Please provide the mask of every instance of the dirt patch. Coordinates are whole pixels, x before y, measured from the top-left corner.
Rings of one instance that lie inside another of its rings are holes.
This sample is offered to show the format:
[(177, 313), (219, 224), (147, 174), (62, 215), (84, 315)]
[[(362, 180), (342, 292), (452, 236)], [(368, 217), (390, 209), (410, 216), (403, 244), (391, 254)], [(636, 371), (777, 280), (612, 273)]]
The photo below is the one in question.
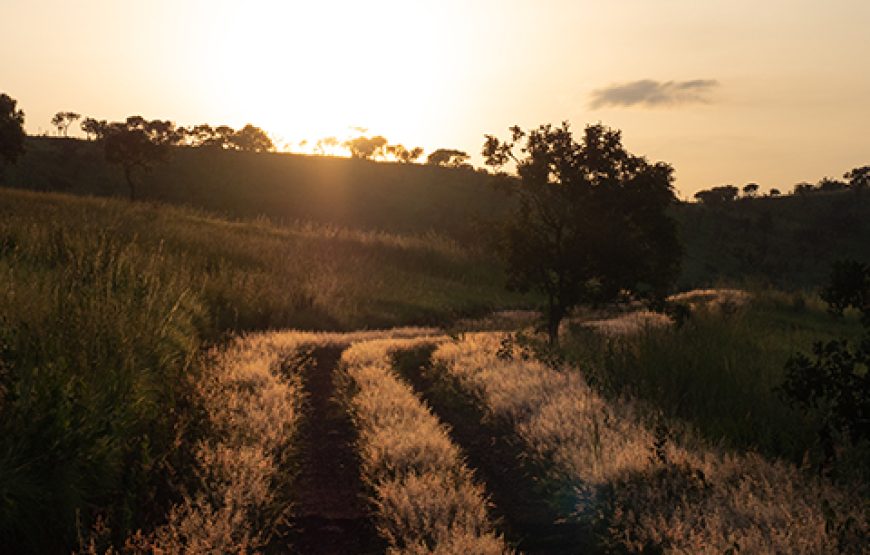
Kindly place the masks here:
[(486, 489), (494, 504), (493, 512), (506, 539), (519, 550), (527, 554), (564, 554), (581, 552), (592, 553), (599, 552), (592, 532), (587, 525), (564, 519), (565, 511), (558, 511), (559, 491), (548, 488), (545, 469), (533, 465), (524, 454), (521, 442), (507, 427), (490, 422), (476, 406), (471, 398), (451, 385), (447, 380), (433, 374), (430, 362), (432, 347), (400, 352), (395, 355), (395, 366), (432, 408), (440, 419), (451, 427), (451, 439), (462, 447), (469, 464), (486, 485)]
[(295, 506), (290, 531), (287, 536), (294, 552), (309, 554), (322, 554), (383, 553), (386, 546), (378, 536), (372, 524), (360, 479), (359, 462), (355, 447), (356, 431), (350, 418), (335, 397), (334, 375), (343, 347), (317, 347), (312, 352), (313, 362), (302, 367), (302, 377), (307, 398), (304, 422), (300, 431), (299, 454), (300, 467), (295, 482)]

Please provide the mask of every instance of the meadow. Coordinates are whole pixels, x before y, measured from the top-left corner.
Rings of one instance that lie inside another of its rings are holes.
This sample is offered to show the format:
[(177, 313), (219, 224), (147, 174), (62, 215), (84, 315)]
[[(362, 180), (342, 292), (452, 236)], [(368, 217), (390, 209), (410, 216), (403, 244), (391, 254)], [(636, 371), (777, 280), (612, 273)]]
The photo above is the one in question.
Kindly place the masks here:
[[(563, 326), (560, 352), (549, 351), (532, 325), (539, 298), (505, 292), (502, 268), (490, 256), (480, 224), (507, 207), (482, 173), (464, 170), (295, 156), (179, 149), (170, 162), (145, 178), (146, 203), (116, 198), (119, 176), (98, 159), (93, 143), (33, 138), (29, 158), (4, 174), (15, 189), (0, 189), (0, 545), (21, 553), (332, 552), (449, 553), (716, 552), (860, 553), (868, 528), (867, 445), (840, 451), (837, 466), (820, 476), (815, 416), (791, 408), (777, 391), (787, 358), (818, 340), (862, 336), (855, 314), (834, 320), (809, 284), (821, 284), (823, 259), (860, 254), (865, 223), (846, 236), (828, 228), (843, 213), (861, 214), (845, 197), (746, 199), (728, 207), (679, 206), (687, 257), (680, 287), (733, 283), (744, 290), (685, 293), (671, 299), (690, 308), (679, 321), (632, 306), (579, 310)], [(783, 207), (772, 229), (758, 224), (774, 202)], [(819, 258), (797, 256), (804, 242)], [(71, 194), (20, 189), (67, 189)]]
[(116, 538), (156, 518), (189, 476), (171, 483), (166, 470), (198, 456), (194, 446), (207, 426), (199, 408), (192, 407), (193, 392), (203, 375), (205, 349), (239, 332), (280, 328), (347, 329), (417, 323), (437, 323), (523, 300), (500, 291), (497, 266), (482, 264), (451, 240), (350, 230), (318, 225), (275, 226), (265, 221), (231, 222), (191, 210), (110, 200), (4, 190), (0, 194), (0, 404), (3, 448), (0, 452), (0, 536), (4, 545), (19, 545), (43, 552), (74, 543), (77, 525), (87, 529), (99, 513), (111, 523)]

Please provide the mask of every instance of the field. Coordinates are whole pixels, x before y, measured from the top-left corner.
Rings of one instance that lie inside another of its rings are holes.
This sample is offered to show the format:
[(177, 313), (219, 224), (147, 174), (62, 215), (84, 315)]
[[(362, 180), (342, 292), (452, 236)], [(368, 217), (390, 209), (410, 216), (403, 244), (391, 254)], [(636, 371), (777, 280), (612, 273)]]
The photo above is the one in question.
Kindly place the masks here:
[[(258, 166), (254, 155), (227, 152), (221, 166), (206, 152), (184, 151), (149, 180), (152, 201), (135, 203), (111, 197), (117, 176), (98, 164), (88, 165), (89, 143), (44, 139), (33, 156), (69, 158), (7, 171), (7, 178), (50, 182), (56, 168), (74, 166), (67, 189), (96, 197), (0, 188), (0, 545), (18, 553), (84, 552), (361, 553), (861, 553), (870, 528), (866, 445), (840, 451), (836, 467), (820, 474), (815, 416), (795, 411), (776, 393), (788, 357), (822, 339), (861, 337), (855, 314), (834, 321), (812, 289), (777, 289), (745, 272), (739, 261), (767, 270), (784, 256), (766, 251), (756, 260), (710, 254), (718, 225), (735, 230), (737, 213), (683, 214), (701, 232), (687, 246), (686, 288), (722, 277), (751, 289), (685, 293), (673, 299), (691, 308), (684, 323), (631, 306), (579, 311), (563, 326), (560, 352), (549, 350), (531, 324), (540, 299), (504, 291), (502, 270), (476, 235), (474, 221), (501, 211), (480, 173), (432, 168), (275, 156)], [(790, 275), (798, 282), (818, 282), (816, 270), (796, 262)], [(821, 227), (840, 201), (826, 198), (814, 207)], [(293, 179), (321, 184), (278, 194), (291, 166)], [(782, 218), (797, 222), (810, 208), (789, 205)], [(255, 185), (242, 195), (234, 176), (247, 176)], [(733, 206), (752, 222), (757, 208)], [(855, 255), (849, 238), (838, 252)], [(462, 206), (462, 217), (450, 216), (453, 203)]]

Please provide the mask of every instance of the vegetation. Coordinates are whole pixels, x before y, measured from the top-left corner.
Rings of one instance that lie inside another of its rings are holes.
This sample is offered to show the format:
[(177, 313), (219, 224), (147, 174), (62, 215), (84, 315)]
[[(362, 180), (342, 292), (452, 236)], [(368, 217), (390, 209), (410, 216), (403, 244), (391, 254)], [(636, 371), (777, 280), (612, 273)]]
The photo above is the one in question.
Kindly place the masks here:
[(395, 375), (390, 367), (390, 351), (411, 348), (433, 339), (369, 342), (353, 346), (344, 353), (343, 360), (347, 374), (346, 392), (347, 406), (359, 428), (363, 475), (372, 490), (381, 533), (389, 541), (391, 553), (449, 554), (454, 553), (502, 554), (510, 552), (502, 539), (496, 535), (489, 517), (483, 488), (474, 481), (472, 474), (464, 464), (458, 447), (452, 443), (445, 428)]
[[(499, 245), (507, 267), (509, 287), (519, 291), (538, 290), (546, 297), (547, 330), (551, 343), (557, 342), (560, 323), (577, 304), (610, 302), (627, 292), (643, 297), (663, 298), (678, 275), (680, 256), (676, 225), (666, 211), (675, 201), (672, 185), (672, 168), (664, 163), (649, 164), (645, 159), (630, 154), (622, 147), (620, 132), (597, 125), (587, 127), (581, 142), (576, 142), (566, 121), (561, 127), (545, 125), (527, 134), (517, 127), (512, 128), (512, 141), (504, 143), (489, 135), (483, 150), (488, 164), (500, 167), (513, 160), (520, 178), (508, 190), (518, 196), (518, 206), (502, 228)], [(515, 145), (525, 137), (524, 158), (520, 159), (512, 152)]]
[(454, 243), (436, 237), (420, 238), (302, 225), (287, 229), (263, 222), (232, 223), (191, 211), (115, 201), (2, 190), (0, 196), (0, 496), (0, 544), (45, 552), (71, 547), (76, 536), (76, 510), (85, 529), (101, 513), (118, 539), (128, 531), (163, 517), (163, 507), (174, 499), (165, 469), (186, 466), (177, 442), (188, 446), (186, 421), (203, 366), (198, 355), (204, 343), (219, 340), (224, 332), (285, 327), (338, 329), (437, 321), (520, 301), (487, 284), (497, 283), (498, 268), (481, 264)]
[(20, 109), (16, 109), (17, 102), (13, 99), (4, 93), (0, 93), (0, 159), (8, 163), (15, 163), (18, 158), (25, 152), (24, 146), (25, 134), (23, 127), (24, 119), (24, 112)]
[[(690, 440), (690, 431), (678, 434), (679, 422), (646, 417), (644, 407), (624, 398), (605, 399), (587, 384), (580, 373), (537, 361), (533, 352), (500, 333), (474, 333), (441, 345), (433, 357), (444, 374), (476, 398), (489, 416), (508, 423), (525, 446), (526, 454), (551, 470), (537, 478), (561, 483), (562, 495), (574, 500), (570, 508), (563, 509), (563, 517), (595, 522), (605, 551), (688, 553), (763, 552), (814, 553), (861, 553), (869, 523), (861, 508), (861, 494), (823, 482), (806, 481), (795, 466), (766, 460), (755, 454), (739, 454)], [(562, 507), (559, 498), (551, 501)]]

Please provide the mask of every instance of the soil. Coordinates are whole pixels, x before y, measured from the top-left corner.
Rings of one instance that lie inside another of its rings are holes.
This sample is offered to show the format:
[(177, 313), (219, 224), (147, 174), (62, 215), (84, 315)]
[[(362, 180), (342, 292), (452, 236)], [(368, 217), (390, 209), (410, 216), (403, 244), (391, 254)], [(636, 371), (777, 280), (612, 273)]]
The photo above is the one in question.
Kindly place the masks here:
[(386, 547), (374, 529), (363, 485), (360, 480), (359, 461), (355, 448), (356, 432), (350, 417), (335, 397), (334, 379), (338, 362), (343, 349), (339, 347), (321, 347), (313, 351), (313, 363), (302, 366), (302, 377), (307, 398), (306, 415), (300, 431), (300, 467), (295, 483), (295, 508), (288, 539), (294, 552), (306, 554), (356, 554), (383, 553)]

